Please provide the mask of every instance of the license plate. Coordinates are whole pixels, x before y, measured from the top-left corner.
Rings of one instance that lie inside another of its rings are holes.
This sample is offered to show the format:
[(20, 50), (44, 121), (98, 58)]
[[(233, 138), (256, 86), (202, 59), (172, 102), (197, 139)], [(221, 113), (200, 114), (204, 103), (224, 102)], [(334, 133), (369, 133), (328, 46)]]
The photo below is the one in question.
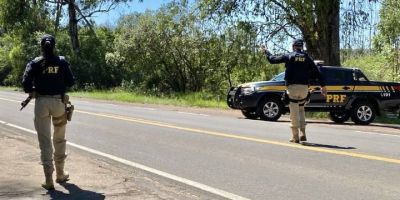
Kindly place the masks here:
[(236, 91), (237, 90), (231, 90), (229, 93), (229, 95), (235, 95)]

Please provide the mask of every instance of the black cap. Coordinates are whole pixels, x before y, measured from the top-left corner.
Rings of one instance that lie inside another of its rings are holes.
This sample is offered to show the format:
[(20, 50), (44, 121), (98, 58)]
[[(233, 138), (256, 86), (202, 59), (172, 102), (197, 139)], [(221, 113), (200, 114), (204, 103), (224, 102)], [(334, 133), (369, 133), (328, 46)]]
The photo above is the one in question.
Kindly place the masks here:
[(47, 35), (44, 35), (41, 39), (41, 45), (42, 47), (46, 46), (53, 47), (55, 46), (55, 38), (51, 35), (45, 34)]
[(299, 47), (303, 47), (304, 43), (303, 39), (295, 39), (293, 42), (293, 46)]

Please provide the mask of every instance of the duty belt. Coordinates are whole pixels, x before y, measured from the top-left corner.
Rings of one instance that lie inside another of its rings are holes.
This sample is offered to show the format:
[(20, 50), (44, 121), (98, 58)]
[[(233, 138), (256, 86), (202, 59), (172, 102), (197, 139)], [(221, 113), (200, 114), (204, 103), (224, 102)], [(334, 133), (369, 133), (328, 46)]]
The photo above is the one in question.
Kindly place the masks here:
[(38, 93), (37, 98), (53, 98), (62, 99), (62, 95), (43, 95), (39, 94)]
[(309, 100), (311, 95), (311, 91), (310, 93), (309, 91), (306, 98), (297, 100), (298, 99), (292, 99), (288, 97), (289, 101), (295, 103), (299, 103), (299, 106), (304, 106)]

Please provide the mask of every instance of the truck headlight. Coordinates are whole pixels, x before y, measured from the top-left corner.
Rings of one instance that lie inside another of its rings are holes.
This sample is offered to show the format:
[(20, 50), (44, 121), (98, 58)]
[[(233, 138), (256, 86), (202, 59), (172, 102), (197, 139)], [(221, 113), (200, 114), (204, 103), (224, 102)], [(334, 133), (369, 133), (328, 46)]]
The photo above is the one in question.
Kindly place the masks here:
[(253, 87), (246, 87), (242, 88), (242, 94), (245, 95), (250, 95), (255, 92), (255, 88)]

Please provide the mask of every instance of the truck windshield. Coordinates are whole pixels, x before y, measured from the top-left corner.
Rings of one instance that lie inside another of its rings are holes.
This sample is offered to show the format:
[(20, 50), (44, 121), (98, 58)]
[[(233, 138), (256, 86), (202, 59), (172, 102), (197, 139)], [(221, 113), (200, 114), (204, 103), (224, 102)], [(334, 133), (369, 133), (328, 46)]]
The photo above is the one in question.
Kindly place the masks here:
[(285, 73), (283, 72), (273, 77), (270, 81), (284, 81)]

